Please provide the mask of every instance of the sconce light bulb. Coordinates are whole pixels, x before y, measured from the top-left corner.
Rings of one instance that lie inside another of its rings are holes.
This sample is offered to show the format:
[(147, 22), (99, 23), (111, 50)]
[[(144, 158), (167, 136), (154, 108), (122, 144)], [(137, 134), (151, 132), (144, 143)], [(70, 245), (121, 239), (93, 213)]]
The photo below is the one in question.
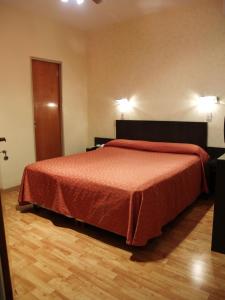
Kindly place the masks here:
[(218, 97), (216, 96), (203, 96), (199, 97), (199, 107), (202, 112), (211, 113), (214, 109), (214, 105), (218, 103)]
[(127, 112), (131, 109), (131, 105), (130, 101), (126, 98), (124, 98), (116, 100), (117, 105), (118, 103), (118, 108), (121, 113), (123, 113)]

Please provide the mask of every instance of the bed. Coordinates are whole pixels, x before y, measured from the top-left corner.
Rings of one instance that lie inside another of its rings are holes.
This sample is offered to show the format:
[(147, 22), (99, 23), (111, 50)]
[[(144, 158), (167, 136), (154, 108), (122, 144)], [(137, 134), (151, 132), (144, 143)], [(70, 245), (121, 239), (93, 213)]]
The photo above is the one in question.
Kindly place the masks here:
[[(24, 205), (31, 203), (82, 221), (125, 237), (127, 244), (135, 246), (143, 246), (152, 238), (160, 235), (163, 226), (173, 219), (202, 193), (208, 191), (204, 171), (204, 165), (208, 158), (208, 154), (203, 150), (206, 139), (205, 133), (207, 128), (205, 123), (190, 122), (188, 129), (188, 134), (191, 127), (197, 125), (191, 137), (196, 140), (195, 144), (186, 144), (183, 129), (174, 136), (180, 143), (172, 141), (165, 137), (166, 141), (143, 141), (143, 135), (140, 139), (132, 127), (141, 125), (127, 121), (117, 121), (117, 137), (124, 137), (108, 142), (104, 147), (94, 151), (38, 162), (25, 167), (19, 197), (19, 204)], [(163, 122), (159, 121), (162, 127), (157, 131), (161, 140), (163, 135)], [(125, 135), (127, 130), (133, 132), (127, 140)], [(188, 122), (181, 122), (180, 128)], [(154, 123), (145, 123), (151, 127)], [(196, 136), (201, 131), (201, 138)], [(143, 122), (141, 133), (143, 134)], [(178, 136), (182, 137), (180, 141)]]

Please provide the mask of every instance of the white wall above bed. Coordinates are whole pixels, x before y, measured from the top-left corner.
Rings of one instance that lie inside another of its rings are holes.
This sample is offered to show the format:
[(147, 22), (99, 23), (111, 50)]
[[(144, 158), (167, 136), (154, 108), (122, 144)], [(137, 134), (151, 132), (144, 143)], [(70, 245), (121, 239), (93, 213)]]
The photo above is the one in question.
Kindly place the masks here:
[[(115, 119), (120, 118), (120, 114), (117, 110), (113, 99), (130, 98), (134, 105), (133, 109), (129, 114), (125, 114), (125, 119), (167, 120), (206, 121), (206, 114), (198, 110), (197, 103), (199, 95), (215, 95), (225, 99), (225, 20), (222, 8), (223, 0), (198, 0), (177, 8), (173, 7), (150, 15), (113, 26), (90, 34), (88, 47), (89, 53), (89, 142), (91, 146), (94, 136), (115, 137)], [(223, 132), (223, 123), (225, 112), (225, 105), (220, 105), (215, 107), (212, 120), (209, 124), (208, 146), (224, 147)]]

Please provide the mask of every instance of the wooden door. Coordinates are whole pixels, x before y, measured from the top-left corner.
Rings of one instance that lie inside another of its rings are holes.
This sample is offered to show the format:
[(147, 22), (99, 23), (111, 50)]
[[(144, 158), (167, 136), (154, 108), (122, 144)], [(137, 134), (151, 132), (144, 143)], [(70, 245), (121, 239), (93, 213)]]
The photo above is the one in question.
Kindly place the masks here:
[(34, 111), (35, 140), (36, 146), (36, 160), (38, 161), (60, 156), (62, 155), (62, 140), (61, 133), (62, 135), (61, 124), (61, 68), (60, 64), (56, 63), (32, 59), (32, 69), (33, 89)]

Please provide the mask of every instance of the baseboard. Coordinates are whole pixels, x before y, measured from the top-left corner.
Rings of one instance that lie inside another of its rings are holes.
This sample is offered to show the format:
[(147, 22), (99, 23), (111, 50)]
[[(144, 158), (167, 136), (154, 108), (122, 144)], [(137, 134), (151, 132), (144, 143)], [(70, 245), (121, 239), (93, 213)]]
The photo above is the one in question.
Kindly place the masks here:
[(1, 192), (8, 192), (19, 191), (20, 187), (20, 185), (12, 187), (5, 189), (0, 189)]

